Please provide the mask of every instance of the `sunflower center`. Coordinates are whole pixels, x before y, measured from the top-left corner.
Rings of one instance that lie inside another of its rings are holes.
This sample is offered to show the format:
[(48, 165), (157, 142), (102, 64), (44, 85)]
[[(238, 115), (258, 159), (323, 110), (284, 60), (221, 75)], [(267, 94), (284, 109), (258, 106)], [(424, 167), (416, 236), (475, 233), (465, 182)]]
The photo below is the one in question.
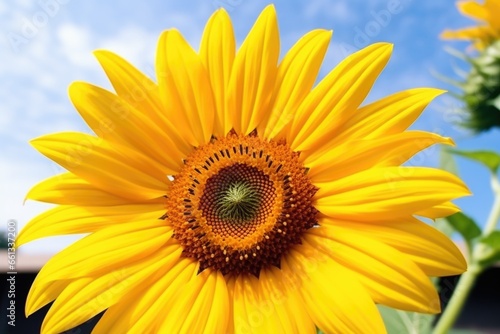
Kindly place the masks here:
[(225, 138), (217, 139), (206, 145), (199, 147), (188, 157), (182, 170), (174, 179), (167, 203), (167, 219), (174, 229), (174, 237), (183, 245), (183, 255), (198, 260), (200, 264), (200, 271), (209, 268), (220, 270), (223, 274), (248, 272), (258, 276), (262, 268), (269, 265), (280, 266), (281, 257), (295, 244), (300, 243), (302, 233), (317, 224), (316, 210), (312, 205), (312, 198), (316, 190), (306, 176), (306, 170), (298, 159), (298, 155), (283, 143), (265, 141), (254, 135), (242, 136), (231, 134)]

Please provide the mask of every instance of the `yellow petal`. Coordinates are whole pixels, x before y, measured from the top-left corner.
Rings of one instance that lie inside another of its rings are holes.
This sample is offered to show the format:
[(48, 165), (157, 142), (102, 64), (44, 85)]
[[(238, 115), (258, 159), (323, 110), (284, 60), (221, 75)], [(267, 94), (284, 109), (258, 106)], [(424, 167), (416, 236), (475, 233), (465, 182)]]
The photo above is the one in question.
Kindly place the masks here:
[(488, 14), (488, 22), (494, 32), (495, 33), (491, 36), (496, 36), (496, 37), (500, 36), (500, 18), (498, 14), (500, 11), (500, 3), (496, 0), (485, 0), (484, 2), (484, 6), (487, 10)]
[(415, 214), (421, 216), (426, 217), (432, 219), (440, 218), (449, 216), (455, 213), (460, 212), (460, 208), (451, 202), (447, 202), (440, 204), (427, 209), (416, 212)]
[(223, 9), (218, 9), (211, 17), (208, 21), (203, 34), (200, 47), (200, 56), (203, 63), (208, 72), (214, 96), (214, 100), (216, 111), (214, 125), (214, 134), (217, 136), (224, 136), (230, 131), (232, 126), (230, 120), (229, 112), (226, 108), (227, 91), (235, 54), (236, 43), (233, 28), (228, 13)]
[[(153, 333), (158, 332), (158, 327), (164, 314), (169, 311), (162, 307), (164, 301), (169, 299), (180, 287), (184, 286), (195, 273), (196, 267), (193, 262), (189, 259), (181, 257), (172, 267), (165, 271), (160, 270), (143, 284), (141, 288), (131, 291), (129, 295), (108, 309), (97, 324), (92, 332), (94, 334), (120, 334), (125, 333), (132, 334)], [(141, 328), (135, 325), (143, 318), (147, 318), (139, 325), (146, 325)]]
[(310, 168), (308, 175), (313, 182), (326, 182), (342, 178), (373, 167), (397, 166), (402, 164), (420, 151), (432, 145), (439, 143), (453, 145), (452, 140), (432, 133), (417, 131), (410, 131), (370, 140), (367, 139), (348, 142), (343, 145), (337, 146), (334, 150), (323, 152), (319, 151), (305, 158), (304, 164)]
[(159, 219), (165, 212), (164, 204), (160, 203), (152, 203), (148, 204), (124, 205), (92, 207), (72, 206), (59, 206), (47, 211), (31, 220), (27, 224), (21, 231), (16, 241), (16, 245), (19, 246), (37, 239), (50, 236), (70, 234), (91, 233), (110, 226), (133, 221), (150, 219), (152, 220)]
[(231, 122), (237, 133), (248, 134), (257, 127), (268, 110), (276, 77), (280, 44), (277, 20), (274, 6), (269, 5), (262, 12), (236, 55), (229, 83), (228, 100), (227, 110), (231, 113)]
[(42, 332), (61, 332), (72, 328), (88, 320), (128, 296), (131, 291), (144, 288), (146, 284), (151, 283), (151, 276), (158, 276), (158, 271), (163, 273), (179, 259), (182, 249), (179, 244), (171, 244), (165, 246), (156, 253), (144, 260), (116, 270), (110, 271), (99, 277), (84, 277), (73, 282), (66, 287), (58, 297), (48, 312), (42, 325)]
[(490, 16), (486, 6), (475, 1), (459, 1), (458, 3), (457, 1), (457, 6), (460, 12), (465, 15), (478, 20), (488, 20), (489, 16)]
[(31, 298), (37, 299), (36, 295), (41, 293), (47, 284), (54, 281), (89, 276), (98, 276), (132, 262), (145, 258), (156, 251), (170, 239), (172, 232), (171, 228), (165, 225), (164, 220), (151, 220), (137, 221), (108, 227), (93, 233), (78, 241), (51, 258), (40, 271), (35, 280), (28, 296), (28, 303)]
[(235, 334), (234, 325), (234, 290), (236, 278), (238, 278), (233, 275), (228, 275), (225, 277), (228, 294), (229, 300), (229, 316), (227, 329), (227, 333), (230, 334)]
[[(217, 273), (217, 279), (216, 284), (214, 290), (214, 299), (208, 302), (210, 308), (210, 312), (208, 316), (206, 324), (204, 325), (203, 332), (207, 334), (214, 333), (225, 333), (228, 327), (230, 314), (229, 307), (230, 302), (229, 297), (228, 290), (225, 278), (219, 273)], [(191, 329), (187, 328), (186, 330), (188, 331)]]
[(440, 36), (441, 38), (446, 39), (459, 39), (463, 40), (480, 39), (487, 39), (490, 34), (490, 29), (485, 26), (479, 26), (475, 27), (470, 27), (454, 30), (445, 30)]
[[(169, 146), (169, 154), (174, 157), (179, 158), (179, 151), (187, 155), (192, 151), (193, 147), (186, 142), (181, 135), (178, 128), (173, 123), (174, 119), (169, 119), (161, 103), (158, 86), (154, 82), (125, 60), (119, 56), (111, 52), (103, 50), (94, 51), (94, 54), (105, 71), (109, 79), (118, 95), (131, 106), (153, 122), (163, 131), (163, 135), (169, 138), (168, 142), (173, 142), (176, 146)], [(162, 147), (166, 146), (163, 142)]]
[(445, 30), (440, 37), (444, 39), (451, 39), (472, 40), (475, 48), (479, 50), (483, 50), (487, 46), (500, 37), (500, 18), (498, 14), (500, 11), (500, 3), (496, 0), (486, 0), (481, 4), (476, 1), (459, 1), (457, 4), (459, 11), (463, 14), (481, 22), (479, 26), (468, 27), (456, 30)]
[(336, 133), (332, 137), (323, 147), (319, 148), (311, 153), (305, 151), (305, 155), (311, 155), (318, 151), (331, 151), (343, 143), (359, 139), (375, 139), (383, 136), (387, 136), (403, 132), (416, 120), (427, 105), (437, 96), (445, 92), (444, 91), (430, 88), (421, 88), (403, 91), (389, 96), (362, 107), (351, 115), (352, 117), (348, 119), (338, 128)]
[(104, 206), (123, 205), (131, 202), (127, 199), (113, 195), (96, 187), (72, 173), (63, 173), (46, 179), (34, 186), (26, 195), (26, 199), (30, 199), (43, 202), (66, 205), (99, 206)]
[(111, 145), (104, 140), (81, 133), (71, 133), (67, 132), (43, 136), (31, 141), (32, 145), (41, 153), (76, 175), (86, 180), (96, 187), (121, 197), (133, 200), (147, 200), (157, 198), (166, 194), (170, 182), (167, 178), (167, 170), (162, 170), (155, 161), (137, 152), (122, 146)]
[(191, 47), (177, 30), (173, 29), (162, 33), (158, 45), (156, 65), (160, 94), (165, 109), (169, 111), (169, 115), (178, 122), (179, 131), (185, 134), (192, 145), (196, 146), (208, 143), (213, 133), (215, 106), (209, 76), (199, 56)]
[(234, 283), (233, 292), (233, 315), (234, 333), (238, 334), (246, 332), (247, 333), (252, 333), (253, 323), (251, 325), (248, 320), (248, 313), (246, 309), (245, 291), (251, 294), (251, 287), (245, 290), (245, 276), (239, 275), (236, 279)]
[(259, 133), (265, 138), (274, 138), (292, 119), (297, 109), (300, 104), (310, 91), (316, 79), (328, 46), (332, 33), (331, 31), (319, 30), (314, 30), (303, 36), (287, 53), (278, 68), (277, 76), (274, 88), (274, 94), (272, 105), (272, 109), (265, 116), (259, 127)]
[(66, 280), (60, 280), (48, 283), (44, 287), (44, 289), (38, 291), (38, 293), (36, 294), (29, 293), (28, 298), (25, 305), (25, 316), (28, 317), (29, 316), (43, 307), (57, 298), (66, 287), (75, 280), (68, 279)]
[(304, 239), (305, 243), (326, 254), (353, 274), (351, 280), (360, 282), (368, 292), (376, 303), (383, 304), (395, 308), (410, 311), (429, 313), (436, 313), (440, 311), (439, 297), (433, 285), (425, 274), (410, 258), (393, 248), (375, 239), (366, 237), (346, 228), (322, 226), (316, 229), (310, 229)]
[(304, 245), (291, 252), (286, 261), (284, 270), (291, 272), (299, 272), (302, 281), (298, 289), (311, 318), (322, 331), (329, 333), (386, 333), (383, 321), (372, 299), (363, 285), (359, 283), (355, 276), (338, 264), (329, 259), (320, 262), (313, 256), (309, 256), (309, 246)]
[(453, 242), (443, 234), (434, 228), (416, 219), (409, 219), (399, 222), (374, 222), (366, 223), (347, 221), (334, 220), (326, 218), (321, 220), (321, 225), (327, 225), (325, 228), (332, 226), (331, 233), (336, 233), (336, 226), (351, 230), (353, 234), (359, 235), (368, 238), (372, 238), (392, 247), (404, 254), (421, 268), (427, 276), (445, 276), (458, 275), (464, 272), (467, 268), (467, 264), (461, 252)]
[(289, 129), (287, 141), (292, 149), (301, 151), (316, 148), (336, 134), (336, 129), (352, 115), (367, 95), (376, 79), (388, 61), (392, 50), (392, 45), (384, 43), (376, 43), (346, 58), (316, 86), (299, 107)]
[[(207, 280), (205, 275), (197, 277), (194, 271), (197, 265), (190, 259), (185, 259), (189, 261), (184, 261), (177, 266), (171, 269), (164, 277), (151, 287), (143, 297), (132, 306), (132, 310), (136, 309), (137, 315), (140, 315), (133, 325), (128, 327), (126, 332), (135, 333), (159, 333), (162, 321), (158, 321), (158, 315), (166, 311), (171, 312), (177, 308), (170, 303), (182, 290), (186, 299), (193, 298), (199, 290), (201, 284), (196, 285), (190, 284), (192, 288), (198, 289), (190, 292), (185, 290), (185, 286), (189, 284), (192, 278), (198, 282)], [(177, 311), (186, 313), (190, 310), (185, 307)]]
[(130, 146), (139, 152), (142, 152), (162, 164), (165, 173), (176, 174), (183, 166), (182, 160), (185, 155), (176, 148), (176, 143), (168, 136), (166, 131), (154, 123), (150, 116), (134, 108), (120, 97), (99, 87), (83, 82), (76, 82), (69, 87), (69, 95), (75, 107), (92, 130), (101, 138), (111, 143), (117, 143), (126, 146)]
[(265, 301), (274, 307), (274, 311), (271, 316), (279, 319), (284, 333), (315, 333), (315, 326), (307, 311), (303, 305), (299, 294), (297, 288), (301, 281), (295, 273), (274, 267), (270, 267), (262, 270), (259, 276), (259, 283), (261, 291)]
[(403, 132), (417, 119), (428, 104), (434, 99), (446, 91), (432, 88), (416, 88), (396, 93), (367, 105), (359, 109), (351, 119), (342, 126), (342, 134), (345, 138), (351, 134), (356, 137), (370, 139), (379, 137), (383, 135), (389, 135)]
[(180, 289), (172, 299), (168, 303), (167, 309), (171, 310), (165, 315), (162, 324), (159, 329), (159, 333), (226, 333), (228, 318), (229, 302), (227, 289), (224, 277), (220, 272), (205, 270)]
[(235, 333), (285, 333), (284, 329), (269, 296), (264, 295), (260, 286), (260, 279), (252, 275), (242, 274), (235, 280), (234, 293), (234, 327)]
[(319, 189), (315, 196), (315, 207), (323, 214), (333, 218), (362, 221), (391, 219), (407, 216), (458, 197), (469, 195), (469, 191), (460, 179), (450, 173), (441, 170), (423, 167), (383, 167), (381, 168), (374, 168), (331, 182), (315, 184)]

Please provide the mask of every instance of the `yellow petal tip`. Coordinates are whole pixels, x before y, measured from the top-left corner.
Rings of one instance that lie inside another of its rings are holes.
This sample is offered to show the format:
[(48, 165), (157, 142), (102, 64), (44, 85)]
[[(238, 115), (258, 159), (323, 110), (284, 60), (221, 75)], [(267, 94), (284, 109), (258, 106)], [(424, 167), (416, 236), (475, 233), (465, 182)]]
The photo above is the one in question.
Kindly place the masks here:
[(438, 92), (440, 95), (448, 92), (448, 90), (441, 89), (435, 88), (433, 88), (434, 92), (435, 90), (437, 94)]
[(274, 4), (270, 4), (268, 5), (264, 8), (263, 12), (268, 10), (272, 10), (275, 11), (275, 6)]
[(111, 54), (111, 52), (107, 50), (103, 49), (97, 49), (92, 51), (92, 54), (97, 57), (103, 56), (107, 54)]
[(215, 12), (216, 15), (224, 14), (226, 15), (228, 14), (225, 8), (223, 7), (219, 7)]
[(392, 51), (394, 49), (394, 45), (393, 43), (385, 42), (376, 42), (378, 43), (374, 43), (373, 45), (379, 48), (385, 48), (389, 51)]
[(101, 65), (108, 60), (109, 63), (110, 59), (111, 58), (116, 58), (116, 57), (120, 58), (119, 56), (108, 50), (100, 49), (95, 49), (97, 50), (92, 51), (92, 53), (97, 60)]
[(261, 18), (268, 17), (275, 19), (277, 15), (276, 14), (276, 10), (274, 4), (270, 4), (264, 8), (259, 17)]
[(28, 317), (37, 311), (37, 310), (34, 306), (34, 305), (31, 301), (31, 300), (28, 295), (28, 300), (26, 301), (25, 308), (24, 313), (25, 311), (25, 316)]
[(450, 137), (444, 137), (445, 142), (444, 140), (443, 144), (444, 144), (452, 146), (456, 146), (456, 144), (452, 138)]
[(321, 33), (321, 34), (325, 35), (325, 38), (328, 38), (330, 40), (333, 35), (334, 31), (331, 29), (328, 30), (324, 29), (320, 29)]
[(80, 91), (82, 87), (87, 86), (88, 88), (89, 84), (81, 81), (73, 81), (75, 82), (71, 82), (68, 88), (68, 93), (70, 97), (74, 94)]
[(430, 101), (439, 96), (448, 92), (449, 91), (441, 89), (435, 88), (427, 87), (424, 87), (420, 88), (415, 88), (411, 90), (420, 90), (421, 94), (425, 95), (430, 97)]
[(438, 36), (442, 39), (450, 39), (454, 38), (454, 33), (450, 30), (446, 30), (444, 31)]

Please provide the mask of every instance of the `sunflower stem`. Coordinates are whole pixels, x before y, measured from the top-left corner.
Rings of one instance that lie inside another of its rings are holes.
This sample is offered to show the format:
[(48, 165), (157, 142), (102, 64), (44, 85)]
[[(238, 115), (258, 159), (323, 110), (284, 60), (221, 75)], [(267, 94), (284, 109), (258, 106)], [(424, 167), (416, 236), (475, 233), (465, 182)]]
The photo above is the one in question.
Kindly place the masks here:
[(433, 332), (435, 334), (446, 334), (452, 327), (460, 313), (481, 270), (477, 265), (471, 265), (467, 271), (463, 274), (461, 276), (450, 300), (444, 312), (440, 318)]
[[(459, 315), (475, 283), (477, 278), (486, 268), (478, 263), (478, 259), (483, 258), (483, 253), (487, 250), (484, 244), (480, 243), (476, 243), (473, 250), (469, 268), (460, 278), (452, 296), (443, 314), (439, 320), (433, 332), (435, 334), (446, 334), (451, 329)], [(495, 198), (494, 202), (484, 229), (481, 236), (486, 236), (495, 230), (500, 218), (500, 183), (496, 175), (492, 173), (492, 186)]]
[(492, 174), (492, 182), (491, 180), (492, 187), (495, 197), (495, 201), (489, 216), (484, 230), (482, 235), (487, 235), (494, 231), (500, 219), (500, 183), (498, 177), (494, 174)]

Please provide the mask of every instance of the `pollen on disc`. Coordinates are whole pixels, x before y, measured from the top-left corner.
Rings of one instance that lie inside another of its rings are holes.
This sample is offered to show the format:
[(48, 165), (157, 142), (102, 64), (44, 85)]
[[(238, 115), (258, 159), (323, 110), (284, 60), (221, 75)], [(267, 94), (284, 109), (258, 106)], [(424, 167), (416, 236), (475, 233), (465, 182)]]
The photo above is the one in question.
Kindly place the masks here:
[(167, 208), (180, 208), (180, 210), (169, 210), (167, 220), (174, 228), (173, 236), (183, 245), (183, 256), (194, 258), (200, 262), (200, 271), (209, 268), (219, 270), (224, 274), (248, 272), (258, 276), (262, 268), (271, 265), (279, 267), (281, 258), (291, 246), (300, 242), (301, 235), (308, 229), (317, 224), (317, 212), (312, 205), (312, 198), (316, 190), (307, 177), (306, 170), (298, 159), (298, 154), (294, 152), (283, 142), (271, 142), (260, 139), (255, 134), (247, 136), (236, 135), (231, 133), (227, 137), (213, 140), (209, 143), (196, 149), (186, 161), (184, 167), (174, 180), (167, 203)]

